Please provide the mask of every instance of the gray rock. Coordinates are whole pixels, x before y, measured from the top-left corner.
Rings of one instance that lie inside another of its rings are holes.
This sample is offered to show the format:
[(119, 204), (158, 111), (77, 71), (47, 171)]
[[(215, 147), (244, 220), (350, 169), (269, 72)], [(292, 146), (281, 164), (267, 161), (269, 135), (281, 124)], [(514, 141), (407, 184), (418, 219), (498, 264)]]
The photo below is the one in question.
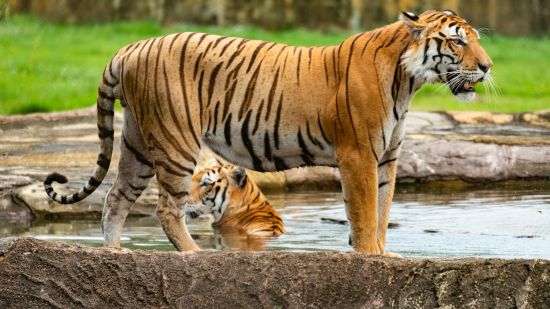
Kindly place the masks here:
[(84, 247), (56, 242), (11, 238), (0, 241), (0, 308), (76, 307), (99, 308), (123, 307), (236, 308), (433, 308), (546, 308), (550, 301), (550, 261), (540, 260), (462, 259), (458, 260), (417, 260), (390, 258), (352, 253), (317, 252), (313, 253), (271, 252), (208, 252), (190, 253), (122, 250)]

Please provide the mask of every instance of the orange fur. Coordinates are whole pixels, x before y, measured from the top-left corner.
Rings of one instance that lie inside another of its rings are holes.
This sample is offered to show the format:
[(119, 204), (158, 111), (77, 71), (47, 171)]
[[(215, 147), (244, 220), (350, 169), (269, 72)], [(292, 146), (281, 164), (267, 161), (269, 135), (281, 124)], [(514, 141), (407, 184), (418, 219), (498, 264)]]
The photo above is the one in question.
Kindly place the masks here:
[[(475, 83), (490, 77), (491, 60), (481, 47), (475, 30), (462, 19), (451, 12), (429, 11), (419, 16), (403, 12), (402, 20), (377, 29), (352, 36), (336, 46), (316, 47), (299, 47), (262, 41), (197, 33), (180, 33), (139, 41), (120, 50), (107, 65), (98, 92), (98, 123), (101, 151), (94, 175), (80, 191), (68, 196), (58, 195), (51, 186), (52, 182), (67, 182), (66, 178), (58, 173), (46, 177), (45, 188), (51, 198), (62, 203), (72, 203), (83, 199), (99, 186), (109, 167), (113, 143), (113, 105), (116, 98), (126, 107), (119, 175), (106, 200), (103, 216), (103, 224), (106, 246), (117, 246), (125, 216), (152, 176), (156, 175), (159, 186), (159, 201), (156, 212), (169, 239), (180, 250), (199, 250), (185, 227), (184, 209), (190, 198), (188, 191), (201, 147), (205, 145), (233, 164), (260, 171), (279, 171), (295, 167), (321, 165), (339, 167), (350, 226), (350, 241), (357, 251), (373, 254), (385, 254), (385, 241), (389, 212), (394, 191), (397, 160), (404, 138), (404, 128), (410, 102), (419, 88), (426, 82), (446, 83), (458, 98), (473, 99)], [(231, 219), (226, 219), (227, 224), (237, 224)]]
[[(203, 169), (194, 175), (190, 186), (189, 200), (186, 213), (213, 213), (215, 220), (213, 226), (221, 228), (236, 228), (241, 229), (251, 235), (262, 236), (277, 236), (285, 232), (283, 222), (280, 216), (268, 201), (254, 181), (248, 178), (243, 169), (229, 164), (221, 166), (215, 166)], [(238, 182), (235, 177), (241, 177)]]

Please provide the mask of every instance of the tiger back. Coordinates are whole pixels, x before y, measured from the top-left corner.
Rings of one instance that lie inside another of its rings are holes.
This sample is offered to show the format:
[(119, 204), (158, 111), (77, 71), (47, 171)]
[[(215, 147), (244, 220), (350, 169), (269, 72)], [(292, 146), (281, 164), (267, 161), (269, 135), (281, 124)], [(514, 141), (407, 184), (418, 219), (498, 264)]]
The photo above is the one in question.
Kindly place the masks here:
[(189, 202), (186, 208), (186, 214), (193, 218), (208, 213), (212, 214), (214, 218), (213, 226), (224, 229), (235, 228), (243, 230), (248, 234), (256, 236), (277, 236), (285, 233), (284, 224), (280, 216), (268, 201), (254, 181), (248, 178), (243, 168), (228, 164), (226, 165), (218, 165), (203, 169), (194, 175), (190, 187)]

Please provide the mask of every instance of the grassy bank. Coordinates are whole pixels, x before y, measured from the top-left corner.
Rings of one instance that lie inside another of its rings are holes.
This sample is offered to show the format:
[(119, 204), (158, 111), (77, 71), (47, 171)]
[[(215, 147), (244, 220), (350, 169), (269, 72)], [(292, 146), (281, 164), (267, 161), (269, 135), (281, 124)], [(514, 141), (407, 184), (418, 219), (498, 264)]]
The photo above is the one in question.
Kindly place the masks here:
[[(337, 44), (346, 38), (348, 34), (326, 34), (297, 30), (273, 33), (251, 28), (237, 27), (223, 29), (212, 27), (184, 26), (162, 28), (150, 22), (125, 22), (96, 25), (71, 26), (42, 23), (28, 17), (16, 16), (0, 22), (0, 114), (16, 114), (43, 111), (63, 110), (89, 106), (95, 102), (96, 87), (104, 67), (111, 56), (121, 47), (139, 39), (181, 31), (203, 31), (213, 33), (274, 41), (294, 45), (328, 45)], [(550, 40), (546, 38), (520, 38), (486, 37), (481, 41), (495, 63), (494, 73), (499, 95), (491, 96), (480, 86), (479, 103), (462, 103), (453, 98), (447, 88), (432, 85), (423, 87), (413, 102), (412, 110), (483, 110), (505, 112), (527, 111), (550, 108), (550, 57)]]

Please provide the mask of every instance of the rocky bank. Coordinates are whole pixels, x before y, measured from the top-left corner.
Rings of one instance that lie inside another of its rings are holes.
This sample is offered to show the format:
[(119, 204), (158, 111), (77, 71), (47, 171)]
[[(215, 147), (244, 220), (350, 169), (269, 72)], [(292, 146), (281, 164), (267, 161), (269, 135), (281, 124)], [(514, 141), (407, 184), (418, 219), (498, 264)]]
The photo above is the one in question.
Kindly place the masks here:
[[(533, 113), (509, 114), (495, 114), (483, 112), (459, 113), (434, 113), (412, 112), (408, 115), (407, 137), (398, 161), (398, 182), (421, 182), (435, 180), (463, 180), (471, 182), (481, 182), (517, 179), (547, 179), (550, 175), (550, 111)], [(17, 209), (30, 209), (33, 216), (68, 216), (97, 215), (101, 213), (103, 199), (114, 178), (117, 164), (113, 163), (108, 176), (98, 190), (87, 199), (77, 204), (61, 206), (49, 200), (43, 190), (42, 181), (49, 172), (57, 171), (70, 177), (69, 185), (57, 186), (60, 192), (72, 192), (80, 188), (92, 173), (97, 156), (98, 142), (94, 107), (75, 111), (0, 117), (0, 210), (11, 210), (11, 215), (18, 215)], [(325, 167), (295, 169), (277, 173), (259, 173), (251, 172), (251, 176), (265, 189), (339, 188), (339, 174), (337, 169)], [(152, 181), (150, 186), (132, 210), (133, 215), (151, 215), (157, 198), (156, 183)], [(115, 123), (116, 144), (120, 138), (122, 116), (117, 112)], [(211, 161), (212, 153), (206, 149), (201, 156), (200, 164)], [(113, 162), (118, 161), (118, 145), (115, 146)]]
[(9, 238), (0, 241), (0, 308), (119, 308), (123, 307), (174, 308), (440, 308), (546, 308), (550, 302), (550, 261), (536, 260), (465, 259), (457, 260), (416, 260), (369, 256), (357, 253), (225, 252), (203, 252), (188, 254), (173, 252), (137, 251), (84, 247), (55, 242)]

